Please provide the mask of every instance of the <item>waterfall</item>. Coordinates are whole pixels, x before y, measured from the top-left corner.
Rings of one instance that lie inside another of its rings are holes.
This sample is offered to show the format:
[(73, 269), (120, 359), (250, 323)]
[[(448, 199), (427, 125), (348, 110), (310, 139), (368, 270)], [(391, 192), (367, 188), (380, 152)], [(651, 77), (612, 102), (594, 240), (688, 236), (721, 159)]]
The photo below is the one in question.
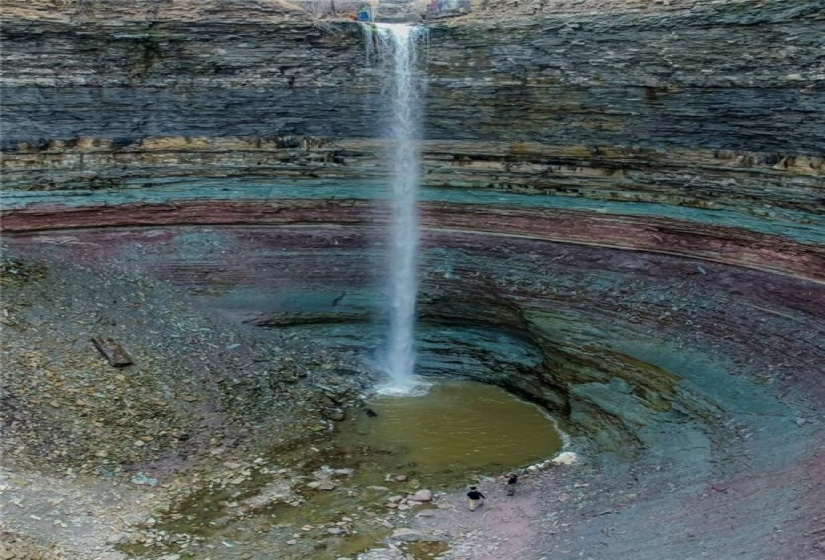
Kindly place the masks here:
[(408, 394), (414, 389), (415, 347), (414, 343), (416, 299), (418, 286), (417, 261), (419, 230), (417, 203), (420, 169), (420, 159), (418, 147), (420, 112), (420, 88), (416, 75), (418, 56), (417, 42), (422, 35), (422, 28), (407, 25), (376, 23), (381, 48), (392, 67), (386, 74), (385, 88), (392, 96), (391, 134), (393, 143), (392, 212), (390, 261), (390, 293), (389, 326), (383, 365), (390, 377), (389, 385), (383, 388), (382, 392)]

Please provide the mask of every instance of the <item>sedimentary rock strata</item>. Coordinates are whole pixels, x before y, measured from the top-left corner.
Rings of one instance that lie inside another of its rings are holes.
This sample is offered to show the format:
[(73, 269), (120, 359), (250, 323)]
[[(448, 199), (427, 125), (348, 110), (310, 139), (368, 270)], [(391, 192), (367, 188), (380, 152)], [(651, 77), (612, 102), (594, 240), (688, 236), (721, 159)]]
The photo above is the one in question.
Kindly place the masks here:
[[(590, 2), (486, 4), (467, 17), (431, 25), (422, 77), (427, 83), (423, 169), (420, 331), (421, 367), (427, 374), (471, 377), (504, 386), (551, 409), (577, 444), (608, 465), (642, 469), (653, 482), (733, 480), (727, 487), (752, 488), (735, 477), (756, 473), (782, 487), (795, 476), (822, 468), (810, 444), (821, 435), (825, 325), (825, 178), (825, 68), (820, 47), (824, 16), (818, 1)], [(93, 266), (134, 267), (188, 291), (234, 320), (313, 335), (331, 349), (376, 347), (385, 257), (387, 151), (381, 58), (368, 31), (352, 22), (318, 20), (287, 4), (263, 3), (114, 3), (106, 15), (93, 3), (11, 2), (3, 13), (5, 242), (12, 253), (29, 258), (61, 257)], [(800, 558), (813, 550), (813, 533), (789, 514), (781, 522)], [(637, 558), (687, 557), (685, 544), (668, 532)], [(735, 544), (752, 558), (789, 555), (779, 540)], [(771, 482), (753, 482), (757, 499), (724, 502), (743, 514), (770, 501)], [(691, 501), (690, 530), (699, 531), (706, 508)], [(789, 489), (789, 504), (809, 513), (813, 506)], [(629, 524), (628, 535), (645, 536), (643, 524)], [(698, 486), (685, 487), (690, 500), (701, 501)], [(600, 520), (581, 522), (586, 539)], [(612, 555), (628, 554), (630, 537)]]

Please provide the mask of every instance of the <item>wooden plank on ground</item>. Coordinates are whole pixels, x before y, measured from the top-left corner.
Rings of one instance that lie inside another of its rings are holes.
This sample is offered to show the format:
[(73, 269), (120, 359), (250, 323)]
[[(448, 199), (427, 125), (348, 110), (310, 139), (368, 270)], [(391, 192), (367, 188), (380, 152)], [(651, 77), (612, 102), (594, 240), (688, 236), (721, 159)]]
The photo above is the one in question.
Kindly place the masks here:
[(95, 346), (104, 356), (113, 367), (124, 367), (133, 363), (132, 359), (122, 345), (110, 338), (98, 337), (93, 337), (91, 340)]

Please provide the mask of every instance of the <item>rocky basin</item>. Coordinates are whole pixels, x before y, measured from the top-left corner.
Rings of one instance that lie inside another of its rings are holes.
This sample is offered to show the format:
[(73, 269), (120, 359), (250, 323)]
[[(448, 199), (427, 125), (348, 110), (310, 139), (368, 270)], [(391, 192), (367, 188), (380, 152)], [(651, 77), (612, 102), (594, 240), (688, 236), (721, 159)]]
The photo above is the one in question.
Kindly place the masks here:
[[(825, 63), (822, 56), (823, 11), (818, 1), (817, 0), (481, 2), (462, 18), (430, 20), (421, 79), (427, 82), (422, 163), (419, 343), (421, 373), (494, 383), (552, 412), (582, 462), (533, 474), (515, 500), (474, 518), (458, 508), (461, 489), (446, 489), (434, 514), (392, 521), (448, 543), (429, 550), (443, 559), (526, 558), (818, 558), (825, 552), (822, 436), (825, 395)], [(3, 110), (4, 466), (9, 554), (96, 558), (155, 557), (187, 553), (185, 548), (123, 548), (117, 534), (146, 524), (155, 509), (185, 496), (193, 472), (234, 480), (226, 471), (259, 472), (285, 458), (269, 475), (287, 479), (321, 466), (309, 458), (373, 379), (369, 358), (380, 344), (385, 293), (388, 161), (381, 59), (369, 27), (283, 2), (32, 2), (7, 1), (3, 11)], [(69, 507), (53, 520), (41, 489), (61, 486), (94, 500), (96, 530)], [(91, 337), (109, 337), (127, 350), (134, 364), (115, 370), (89, 343)], [(285, 533), (272, 544), (285, 559), (313, 555)], [(249, 558), (228, 545), (209, 552), (190, 539), (194, 558)], [(116, 490), (135, 494), (135, 510), (124, 512), (100, 497)], [(367, 553), (369, 542), (351, 555), (393, 558), (392, 546)], [(300, 487), (262, 486), (295, 502)], [(402, 552), (428, 558), (426, 547)]]

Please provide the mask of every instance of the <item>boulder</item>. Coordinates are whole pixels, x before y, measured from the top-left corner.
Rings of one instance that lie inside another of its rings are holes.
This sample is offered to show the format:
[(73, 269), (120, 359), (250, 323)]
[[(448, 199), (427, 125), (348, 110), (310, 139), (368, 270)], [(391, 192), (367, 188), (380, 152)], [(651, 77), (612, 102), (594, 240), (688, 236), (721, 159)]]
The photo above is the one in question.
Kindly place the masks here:
[(408, 497), (409, 500), (420, 502), (428, 502), (432, 500), (432, 491), (425, 489), (421, 489), (416, 492)]
[(563, 452), (556, 456), (551, 462), (556, 465), (570, 465), (575, 463), (579, 461), (578, 454), (571, 452)]

